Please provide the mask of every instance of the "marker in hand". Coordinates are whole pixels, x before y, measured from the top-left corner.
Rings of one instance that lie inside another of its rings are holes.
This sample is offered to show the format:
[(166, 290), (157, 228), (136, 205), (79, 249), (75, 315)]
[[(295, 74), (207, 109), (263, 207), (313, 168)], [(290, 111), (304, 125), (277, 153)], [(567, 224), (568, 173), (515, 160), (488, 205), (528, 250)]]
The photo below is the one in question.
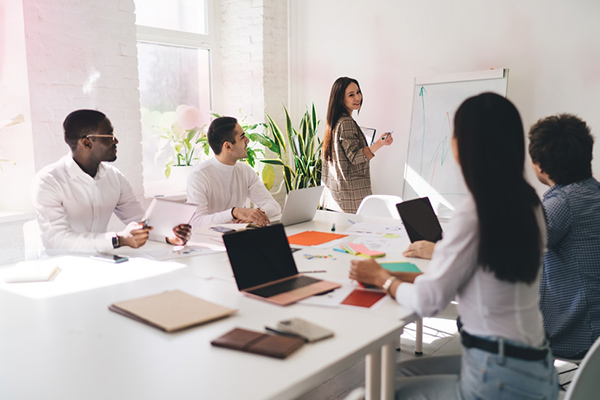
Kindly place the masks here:
[(389, 131), (391, 132), (386, 132), (381, 138), (381, 140), (385, 140), (389, 135), (393, 133), (393, 131)]

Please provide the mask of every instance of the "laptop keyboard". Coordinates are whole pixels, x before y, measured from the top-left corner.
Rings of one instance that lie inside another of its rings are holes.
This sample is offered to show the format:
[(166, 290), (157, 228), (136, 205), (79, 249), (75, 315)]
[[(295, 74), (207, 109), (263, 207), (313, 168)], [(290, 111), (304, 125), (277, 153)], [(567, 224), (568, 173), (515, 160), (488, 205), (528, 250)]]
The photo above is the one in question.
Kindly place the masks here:
[(274, 296), (278, 294), (286, 292), (306, 286), (321, 280), (306, 276), (300, 276), (292, 279), (286, 280), (276, 284), (271, 285), (247, 292), (265, 298)]

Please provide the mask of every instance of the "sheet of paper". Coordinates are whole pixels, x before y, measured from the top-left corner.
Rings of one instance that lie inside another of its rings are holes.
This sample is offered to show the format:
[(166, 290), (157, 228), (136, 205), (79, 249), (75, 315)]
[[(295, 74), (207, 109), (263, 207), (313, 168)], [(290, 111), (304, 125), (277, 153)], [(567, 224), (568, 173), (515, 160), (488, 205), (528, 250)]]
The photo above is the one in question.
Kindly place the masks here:
[(220, 249), (217, 250), (206, 247), (194, 246), (175, 246), (177, 247), (158, 249), (146, 250), (145, 253), (149, 255), (155, 259), (160, 261), (172, 259), (176, 259), (194, 256), (210, 254), (220, 252)]
[(330, 242), (346, 237), (348, 235), (327, 232), (313, 231), (306, 231), (294, 235), (288, 236), (288, 240), (291, 245), (299, 245), (308, 246), (321, 245), (327, 243), (331, 246)]
[(0, 281), (0, 288), (30, 298), (46, 298), (98, 288), (142, 279), (171, 272), (185, 267), (185, 265), (173, 262), (163, 262), (155, 261), (144, 258), (131, 258), (125, 262), (116, 264), (92, 259), (88, 256), (63, 256), (27, 262), (36, 265), (55, 265), (61, 268), (61, 272), (53, 281), (14, 284), (10, 284)]
[(383, 262), (385, 263), (380, 263), (381, 266), (386, 269), (393, 272), (422, 272), (416, 265), (410, 262)]
[(387, 225), (375, 223), (363, 222), (358, 222), (353, 225), (343, 233), (364, 236), (366, 235), (371, 236), (381, 236), (386, 235), (389, 237), (401, 237), (407, 233), (402, 225)]
[(357, 307), (370, 308), (386, 296), (386, 293), (381, 291), (377, 291), (354, 289), (342, 302), (343, 305), (355, 306)]
[[(341, 282), (337, 282), (343, 285), (337, 289), (332, 292), (322, 295), (309, 297), (298, 302), (298, 303), (302, 304), (318, 306), (333, 307), (338, 307), (342, 302), (356, 287), (347, 282), (345, 283)], [(327, 279), (331, 281), (335, 282), (337, 280)]]
[(400, 246), (402, 246), (403, 240), (399, 238), (388, 238), (369, 236), (360, 236), (353, 240), (353, 243), (365, 245), (368, 249), (379, 251), (386, 253), (396, 250), (405, 250)]

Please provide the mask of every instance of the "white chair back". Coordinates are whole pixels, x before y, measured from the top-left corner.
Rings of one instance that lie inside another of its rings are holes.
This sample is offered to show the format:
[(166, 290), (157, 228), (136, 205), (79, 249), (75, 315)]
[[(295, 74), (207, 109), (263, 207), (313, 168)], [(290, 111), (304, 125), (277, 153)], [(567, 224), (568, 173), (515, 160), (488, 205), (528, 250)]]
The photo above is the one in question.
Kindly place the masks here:
[(377, 194), (375, 195), (370, 195), (364, 198), (358, 208), (356, 215), (366, 215), (376, 217), (382, 217), (400, 219), (400, 217), (395, 204), (402, 202), (402, 198), (394, 195), (383, 195)]
[(567, 400), (594, 400), (599, 398), (598, 379), (600, 375), (600, 338), (598, 338), (588, 352), (583, 360), (566, 392), (564, 399)]
[(43, 245), (41, 237), (41, 231), (38, 224), (37, 220), (31, 220), (24, 223), (23, 227), (24, 245), (24, 256), (25, 260), (34, 260), (40, 258), (40, 253), (43, 249)]

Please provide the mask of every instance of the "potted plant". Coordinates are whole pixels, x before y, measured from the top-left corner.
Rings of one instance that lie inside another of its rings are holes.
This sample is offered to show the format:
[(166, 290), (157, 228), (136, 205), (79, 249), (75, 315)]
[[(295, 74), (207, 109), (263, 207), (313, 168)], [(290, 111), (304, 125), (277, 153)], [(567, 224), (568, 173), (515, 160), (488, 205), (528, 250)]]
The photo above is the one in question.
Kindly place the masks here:
[(298, 131), (293, 126), (288, 112), (284, 105), (286, 121), (286, 137), (281, 130), (269, 115), (266, 115), (268, 128), (271, 137), (263, 135), (257, 139), (276, 154), (278, 158), (260, 160), (264, 163), (281, 166), (283, 170), (283, 175), (287, 191), (321, 185), (322, 160), (321, 155), (322, 143), (316, 132), (320, 121), (317, 118), (314, 102), (310, 110), (306, 111), (301, 120)]
[(165, 175), (168, 179), (175, 171), (174, 167), (193, 167), (202, 153), (209, 155), (209, 147), (205, 131), (206, 124), (202, 114), (196, 107), (185, 105), (181, 105), (176, 108), (173, 122), (170, 128), (160, 127), (162, 131), (161, 137), (163, 142), (161, 149), (157, 155), (158, 156), (168, 148), (171, 153), (165, 165)]

